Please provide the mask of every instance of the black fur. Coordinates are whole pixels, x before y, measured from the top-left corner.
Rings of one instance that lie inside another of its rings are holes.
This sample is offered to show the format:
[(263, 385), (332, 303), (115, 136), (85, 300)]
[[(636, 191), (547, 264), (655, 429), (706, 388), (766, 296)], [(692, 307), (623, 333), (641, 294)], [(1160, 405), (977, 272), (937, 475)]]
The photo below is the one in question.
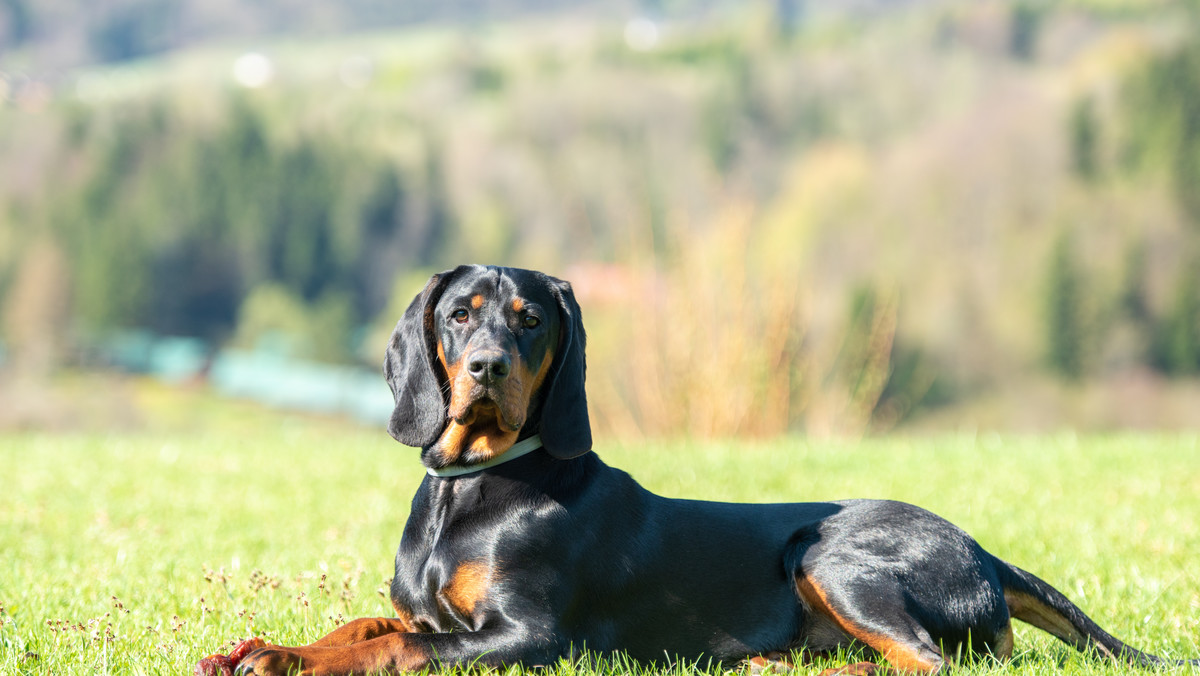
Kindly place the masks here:
[(432, 330), (432, 312), (446, 286), (463, 267), (432, 276), (422, 292), (415, 297), (394, 329), (385, 354), (384, 369), (385, 378), (394, 395), (395, 405), (388, 427), (389, 434), (400, 442), (411, 446), (424, 447), (434, 442), (445, 426), (446, 407), (439, 378), (435, 370), (436, 354)]
[[(548, 664), (586, 648), (601, 654), (626, 654), (642, 662), (709, 659), (730, 662), (772, 651), (835, 649), (859, 641), (897, 669), (930, 672), (942, 669), (963, 650), (1008, 656), (1012, 647), (1010, 620), (1021, 618), (1076, 646), (1137, 666), (1162, 662), (1111, 637), (1052, 586), (984, 551), (969, 535), (936, 515), (905, 503), (873, 500), (780, 504), (738, 504), (672, 499), (654, 495), (592, 453), (585, 392), (584, 334), (580, 310), (568, 284), (532, 271), (465, 265), (434, 277), (407, 310), (390, 342), (384, 369), (397, 401), (388, 431), (401, 442), (429, 449), (448, 426), (447, 372), (454, 370), (466, 387), (475, 387), (461, 369), (480, 353), (515, 355), (514, 363), (544, 366), (554, 358), (540, 390), (518, 404), (529, 411), (519, 437), (541, 433), (546, 449), (460, 477), (426, 476), (417, 490), (396, 558), (390, 597), (398, 618), (356, 620), (306, 648), (267, 647), (249, 655), (244, 673), (282, 673), (299, 666), (307, 673), (393, 672), (442, 666)], [(542, 322), (521, 327), (533, 310)], [(473, 463), (459, 454), (445, 462)]]
[(585, 357), (586, 336), (582, 320), (582, 313), (569, 283), (546, 276), (544, 282), (553, 292), (558, 302), (562, 329), (559, 344), (559, 357), (556, 361), (543, 405), (540, 432), (546, 450), (559, 459), (568, 459), (580, 456), (591, 450), (592, 441), (585, 389), (586, 362)]

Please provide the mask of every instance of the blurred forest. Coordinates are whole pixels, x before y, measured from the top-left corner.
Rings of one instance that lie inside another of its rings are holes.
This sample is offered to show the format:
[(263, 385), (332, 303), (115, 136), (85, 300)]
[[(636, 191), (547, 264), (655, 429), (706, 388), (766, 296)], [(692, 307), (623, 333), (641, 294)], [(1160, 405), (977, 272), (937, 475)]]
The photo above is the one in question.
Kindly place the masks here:
[[(780, 0), (746, 3), (648, 1), (626, 4), (528, 0), (441, 3), (291, 0), (249, 4), (165, 0), (69, 2), (0, 0), (0, 407), (12, 409), (66, 374), (120, 367), (131, 336), (188, 341), (202, 381), (221, 350), (270, 350), (302, 362), (376, 369), (390, 328), (430, 273), (470, 261), (538, 268), (574, 282), (589, 329), (590, 396), (598, 432), (617, 435), (856, 434), (892, 430), (1200, 427), (1200, 5), (1192, 0), (1066, 0), (855, 2)], [(0, 415), (0, 425), (43, 425), (46, 417)]]

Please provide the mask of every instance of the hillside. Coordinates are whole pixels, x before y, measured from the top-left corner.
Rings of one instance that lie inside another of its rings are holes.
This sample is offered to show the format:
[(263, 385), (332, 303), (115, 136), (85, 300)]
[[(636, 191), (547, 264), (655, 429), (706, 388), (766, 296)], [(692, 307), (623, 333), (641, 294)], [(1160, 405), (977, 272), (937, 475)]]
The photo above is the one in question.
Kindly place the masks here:
[[(596, 419), (616, 433), (852, 432), (906, 423), (1042, 428), (1067, 423), (1104, 427), (1192, 424), (1200, 356), (1197, 219), (1189, 182), (1200, 138), (1189, 121), (1200, 97), (1183, 85), (1199, 71), (1188, 3), (1079, 3), (868, 3), (838, 14), (817, 3), (664, 9), (659, 22), (603, 18), (609, 8), (532, 17), (516, 9), (504, 21), (349, 32), (306, 11), (295, 19), (328, 26), (316, 36), (297, 28), (248, 51), (237, 41), (199, 44), (151, 59), (82, 68), (44, 83), (8, 80), (8, 105), (0, 110), (0, 272), (9, 354), (28, 354), (34, 336), (57, 335), (43, 361), (68, 364), (95, 337), (129, 327), (251, 346), (268, 329), (294, 333), (306, 358), (373, 363), (384, 333), (427, 273), (463, 261), (499, 261), (544, 269), (575, 280), (590, 318)], [(688, 368), (695, 353), (718, 355), (706, 370)], [(629, 381), (629, 369), (654, 376)]]

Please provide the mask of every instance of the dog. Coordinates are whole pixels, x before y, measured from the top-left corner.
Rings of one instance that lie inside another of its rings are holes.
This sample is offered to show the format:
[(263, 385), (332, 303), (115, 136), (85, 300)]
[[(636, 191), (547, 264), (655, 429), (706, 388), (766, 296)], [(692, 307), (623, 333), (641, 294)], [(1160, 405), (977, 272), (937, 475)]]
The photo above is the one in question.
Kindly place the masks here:
[[(390, 673), (463, 665), (545, 665), (589, 651), (601, 655), (623, 654), (644, 663), (707, 659), (728, 663), (748, 659), (751, 669), (787, 665), (781, 653), (826, 653), (856, 643), (898, 672), (937, 672), (967, 651), (1008, 659), (1013, 651), (1012, 619), (1025, 621), (1080, 649), (1133, 665), (1150, 666), (1165, 661), (1114, 639), (1050, 584), (986, 552), (967, 533), (928, 511), (902, 502), (871, 500), (784, 504), (737, 504), (661, 498), (593, 454), (585, 390), (585, 334), (580, 309), (568, 283), (535, 271), (499, 267), (463, 266), (434, 276), (400, 318), (386, 351), (384, 371), (396, 401), (388, 432), (403, 444), (419, 447), (427, 473), (416, 493), (396, 558), (390, 596), (396, 617), (354, 620), (305, 647), (267, 646), (257, 639), (241, 644), (224, 664), (244, 674), (339, 674)], [(828, 671), (866, 675), (885, 667), (868, 661)]]

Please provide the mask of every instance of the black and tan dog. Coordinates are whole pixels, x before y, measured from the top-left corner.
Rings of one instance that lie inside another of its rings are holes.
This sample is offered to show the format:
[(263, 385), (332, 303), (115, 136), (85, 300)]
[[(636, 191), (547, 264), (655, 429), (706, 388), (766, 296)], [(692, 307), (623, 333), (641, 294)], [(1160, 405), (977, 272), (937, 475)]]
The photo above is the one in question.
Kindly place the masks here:
[[(421, 447), (427, 473), (415, 496), (396, 560), (391, 596), (396, 618), (355, 620), (307, 647), (244, 645), (240, 671), (247, 674), (400, 672), (444, 665), (544, 665), (586, 649), (601, 654), (623, 652), (641, 662), (707, 658), (729, 662), (786, 650), (826, 651), (853, 643), (864, 644), (897, 671), (934, 672), (962, 651), (1009, 657), (1013, 648), (1012, 618), (1038, 626), (1077, 648), (1143, 667), (1162, 661), (1112, 638), (1052, 586), (986, 552), (965, 532), (925, 510), (898, 502), (866, 500), (786, 504), (735, 504), (669, 499), (649, 493), (622, 471), (608, 467), (593, 453), (584, 389), (584, 328), (569, 284), (534, 271), (466, 265), (433, 277), (399, 321), (388, 348), (384, 370), (397, 402), (388, 431), (404, 444)], [(867, 674), (877, 666), (863, 663), (841, 670)]]

